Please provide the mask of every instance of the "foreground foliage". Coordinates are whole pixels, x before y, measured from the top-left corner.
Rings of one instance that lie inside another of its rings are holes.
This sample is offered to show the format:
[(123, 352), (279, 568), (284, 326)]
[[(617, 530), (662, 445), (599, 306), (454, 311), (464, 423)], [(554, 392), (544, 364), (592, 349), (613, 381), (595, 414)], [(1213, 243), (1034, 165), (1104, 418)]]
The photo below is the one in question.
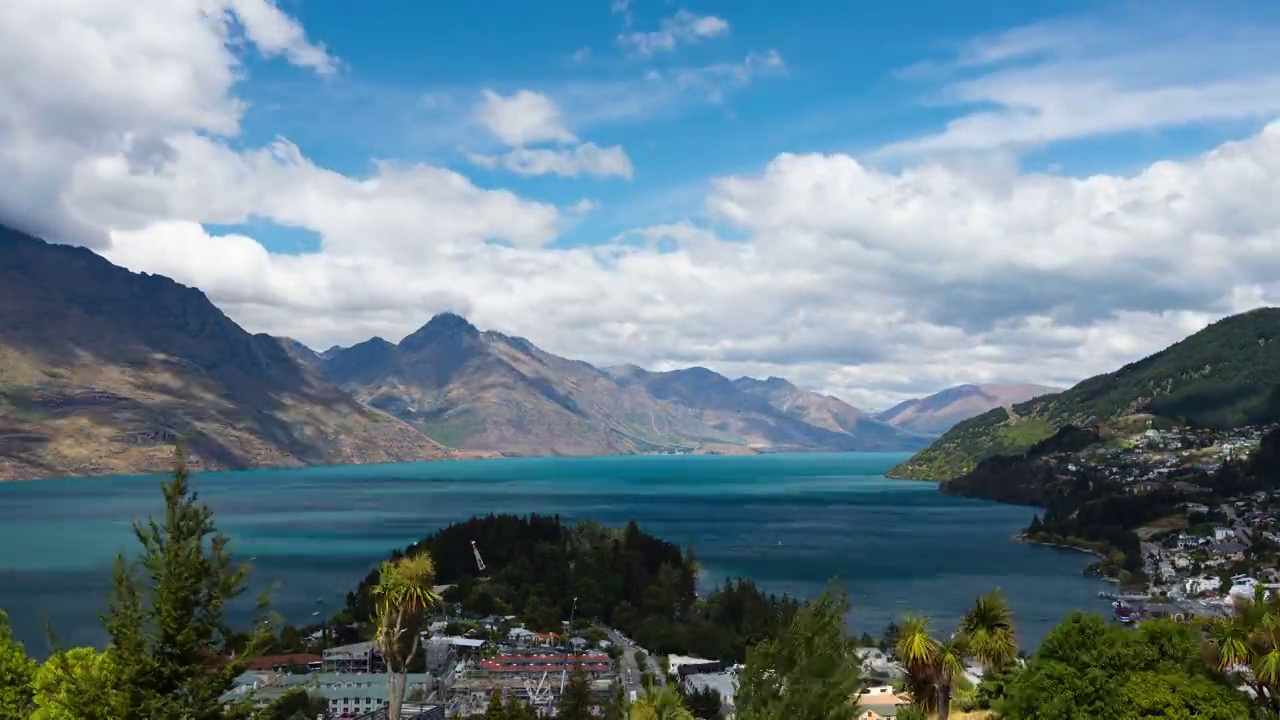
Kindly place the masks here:
[(829, 591), (798, 611), (787, 627), (776, 636), (753, 647), (749, 653), (735, 701), (738, 719), (745, 720), (851, 720), (857, 715), (856, 694), (859, 686), (861, 662), (856, 653), (856, 642), (846, 633), (845, 616), (849, 609), (847, 598)]
[(420, 552), (411, 556), (384, 561), (377, 570), (377, 581), (370, 591), (374, 601), (375, 642), (381, 650), (387, 668), (388, 684), (388, 720), (399, 720), (402, 704), (405, 698), (407, 673), (421, 647), (420, 629), (426, 613), (439, 603), (439, 596), (432, 590), (436, 580), (434, 563), (429, 553)]
[(1205, 720), (1245, 720), (1253, 713), (1249, 700), (1203, 660), (1200, 629), (1196, 625), (1150, 620), (1133, 631), (1107, 622), (1097, 615), (1074, 614), (1046, 636), (1025, 669), (1013, 676), (1007, 687), (1007, 697), (997, 705), (1001, 715), (1008, 720), (1082, 720), (1104, 717), (1127, 720), (1142, 718), (1197, 718)]
[(903, 622), (896, 639), (895, 654), (908, 671), (910, 688), (916, 703), (925, 709), (935, 711), (941, 720), (946, 720), (951, 706), (953, 688), (962, 677), (966, 661), (973, 659), (979, 661), (987, 673), (1004, 672), (1016, 660), (1017, 650), (1012, 616), (1000, 591), (993, 591), (978, 598), (962, 619), (959, 627), (946, 638), (936, 639), (930, 635), (927, 618), (911, 614)]

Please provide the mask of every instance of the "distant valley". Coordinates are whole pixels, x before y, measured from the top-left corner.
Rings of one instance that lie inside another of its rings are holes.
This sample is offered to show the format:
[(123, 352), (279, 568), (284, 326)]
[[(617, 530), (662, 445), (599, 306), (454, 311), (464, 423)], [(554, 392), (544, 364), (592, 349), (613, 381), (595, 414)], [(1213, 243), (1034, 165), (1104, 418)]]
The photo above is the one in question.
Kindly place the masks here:
[(790, 451), (900, 451), (921, 449), (951, 423), (1042, 389), (995, 391), (989, 386), (963, 386), (873, 415), (832, 396), (803, 389), (780, 377), (730, 379), (701, 366), (657, 373), (633, 366), (601, 368), (545, 352), (528, 340), (479, 329), (458, 314), (440, 314), (396, 344), (380, 338), (318, 352), (295, 340), (250, 334), (228, 318), (199, 291), (158, 276), (129, 272), (86, 249), (50, 244), (0, 226), (0, 479), (156, 472), (171, 466), (173, 443), (182, 439), (197, 470), (430, 460), (501, 455), (597, 455), (643, 453), (743, 454)]

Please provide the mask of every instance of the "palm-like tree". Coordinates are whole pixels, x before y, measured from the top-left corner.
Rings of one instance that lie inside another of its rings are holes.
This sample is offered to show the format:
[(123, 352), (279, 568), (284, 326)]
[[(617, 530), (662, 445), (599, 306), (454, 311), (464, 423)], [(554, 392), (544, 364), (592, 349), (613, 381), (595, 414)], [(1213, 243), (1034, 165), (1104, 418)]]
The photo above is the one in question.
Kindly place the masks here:
[(652, 685), (646, 688), (645, 693), (630, 705), (629, 720), (694, 720), (694, 716), (684, 704), (682, 698), (671, 686), (661, 685)]
[(410, 556), (385, 561), (380, 565), (378, 582), (372, 589), (376, 615), (375, 641), (383, 655), (388, 675), (388, 720), (398, 720), (405, 695), (408, 666), (420, 647), (420, 638), (417, 630), (420, 619), (427, 610), (439, 603), (440, 598), (433, 590), (435, 575), (434, 562), (428, 553), (420, 552)]
[(985, 672), (1007, 670), (1017, 658), (1017, 646), (1012, 614), (1003, 595), (998, 589), (980, 596), (971, 609), (961, 620), (959, 632), (967, 638), (970, 654), (983, 665)]
[(1259, 584), (1252, 599), (1238, 601), (1231, 617), (1211, 618), (1206, 624), (1212, 655), (1218, 670), (1225, 672), (1239, 672), (1254, 691), (1256, 698), (1274, 712), (1280, 712), (1280, 593), (1270, 593)]
[(947, 720), (953, 685), (963, 675), (965, 661), (972, 658), (982, 663), (985, 669), (999, 671), (1005, 669), (1014, 662), (1017, 652), (1012, 616), (1002, 594), (997, 590), (979, 597), (970, 611), (963, 617), (957, 630), (942, 641), (931, 636), (927, 618), (919, 615), (909, 615), (903, 621), (895, 648), (896, 656), (908, 672), (910, 688), (917, 703), (937, 712), (940, 720)]

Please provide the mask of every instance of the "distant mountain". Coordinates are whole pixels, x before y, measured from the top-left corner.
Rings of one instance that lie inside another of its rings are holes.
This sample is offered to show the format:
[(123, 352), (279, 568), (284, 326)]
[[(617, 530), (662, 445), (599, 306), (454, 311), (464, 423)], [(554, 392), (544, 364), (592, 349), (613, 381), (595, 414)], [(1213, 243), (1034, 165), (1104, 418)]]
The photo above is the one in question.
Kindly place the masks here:
[(1183, 422), (1226, 428), (1280, 420), (1280, 308), (1264, 308), (1225, 318), (1160, 352), (1108, 374), (1092, 377), (1061, 393), (1047, 395), (1006, 408), (998, 408), (958, 424), (930, 446), (890, 471), (894, 477), (947, 480), (971, 471), (980, 460), (999, 454), (1021, 453), (1068, 424), (1083, 427), (1125, 424), (1134, 415), (1151, 415)]
[(195, 468), (236, 468), (430, 459), (458, 456), (395, 418), (366, 406), (321, 378), (300, 343), (283, 344), (270, 336), (249, 334), (225, 316), (201, 292), (160, 276), (132, 273), (83, 248), (51, 244), (0, 226), (0, 479), (162, 471), (172, 468), (172, 442), (183, 437)]
[(922, 445), (930, 439), (908, 428), (896, 428), (835, 397), (801, 389), (785, 379), (772, 377), (763, 381), (745, 377), (734, 381), (735, 386), (747, 393), (766, 399), (774, 409), (809, 425), (834, 432), (850, 434), (859, 438), (861, 450), (901, 450), (905, 445), (918, 444)]
[(439, 315), (395, 346), (379, 338), (330, 353), (323, 364), (325, 374), (368, 404), (399, 417), (441, 443), (455, 448), (523, 455), (585, 455), (648, 452), (748, 452), (794, 450), (914, 449), (925, 444), (917, 437), (881, 424), (820, 427), (774, 406), (771, 401), (704, 367), (655, 374), (631, 365), (602, 370), (584, 362), (562, 358), (543, 351), (525, 339), (481, 331), (456, 314)]
[(876, 419), (900, 428), (927, 435), (940, 435), (957, 423), (996, 408), (1023, 402), (1042, 395), (1061, 392), (1062, 388), (1030, 384), (966, 384), (947, 389), (926, 397), (906, 401), (873, 415)]

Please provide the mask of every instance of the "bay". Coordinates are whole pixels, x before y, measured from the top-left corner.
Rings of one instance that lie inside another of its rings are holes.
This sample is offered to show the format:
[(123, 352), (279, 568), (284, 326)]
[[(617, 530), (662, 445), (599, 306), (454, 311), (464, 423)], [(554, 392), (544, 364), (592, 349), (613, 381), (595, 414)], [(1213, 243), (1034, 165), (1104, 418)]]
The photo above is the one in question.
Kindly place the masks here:
[[(882, 473), (907, 456), (893, 453), (835, 453), (748, 456), (648, 456), (505, 459), (196, 474), (192, 485), (215, 510), (218, 527), (231, 537), (239, 559), (252, 560), (255, 588), (272, 587), (273, 608), (298, 625), (309, 622), (318, 607), (330, 613), (379, 559), (440, 527), (476, 515), (502, 512), (557, 514), (568, 520), (592, 519), (618, 527), (633, 519), (647, 532), (696, 549), (705, 590), (729, 577), (748, 577), (769, 590), (809, 599), (834, 578), (851, 594), (850, 628), (878, 636), (887, 623), (912, 610), (929, 615), (936, 628), (950, 629), (976, 595), (999, 586), (1009, 597), (1024, 645), (1031, 647), (1071, 609), (1102, 610), (1097, 594), (1106, 584), (1081, 575), (1091, 558), (1083, 553), (1022, 545), (1010, 538), (1030, 521), (1033, 509), (941, 495), (932, 483), (886, 480)], [(104, 638), (98, 624), (115, 552), (135, 546), (130, 523), (162, 509), (157, 477), (108, 477), (46, 480), (0, 484), (0, 604), (32, 654), (45, 655), (45, 619), (51, 620), (60, 645), (100, 644)]]

